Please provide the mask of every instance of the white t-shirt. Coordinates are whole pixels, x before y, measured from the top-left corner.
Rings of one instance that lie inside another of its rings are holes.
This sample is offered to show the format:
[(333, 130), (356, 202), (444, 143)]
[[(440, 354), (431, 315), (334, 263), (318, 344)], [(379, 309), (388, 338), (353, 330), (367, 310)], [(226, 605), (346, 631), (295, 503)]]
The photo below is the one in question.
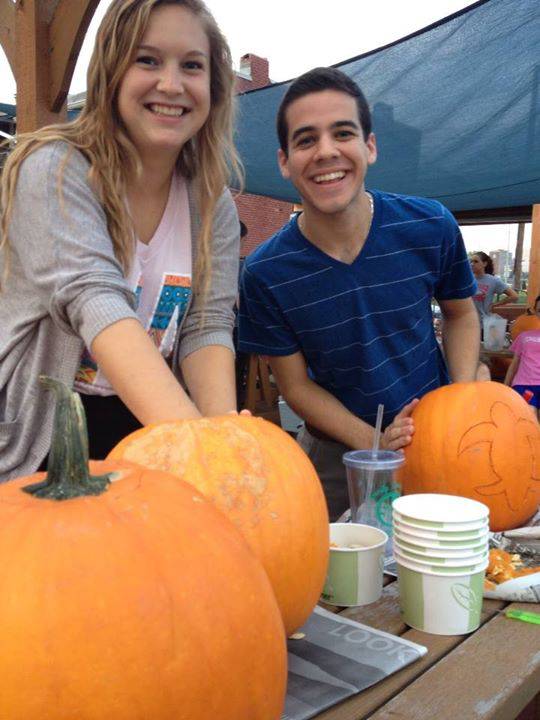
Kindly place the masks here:
[[(135, 257), (126, 281), (137, 297), (137, 314), (143, 326), (166, 360), (171, 355), (178, 326), (186, 310), (191, 293), (192, 267), (191, 240), (191, 230), (187, 190), (184, 179), (176, 173), (172, 179), (167, 204), (159, 225), (148, 244), (137, 241)], [(81, 393), (107, 396), (116, 394), (107, 379), (86, 348), (83, 354), (75, 380), (75, 389)]]

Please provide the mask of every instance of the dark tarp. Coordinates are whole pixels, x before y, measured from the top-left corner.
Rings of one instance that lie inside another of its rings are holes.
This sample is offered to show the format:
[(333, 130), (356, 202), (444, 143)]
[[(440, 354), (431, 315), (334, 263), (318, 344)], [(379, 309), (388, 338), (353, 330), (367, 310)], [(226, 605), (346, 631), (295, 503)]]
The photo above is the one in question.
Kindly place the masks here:
[[(16, 106), (12, 104), (0, 103), (0, 123), (16, 123)], [(79, 109), (74, 110), (68, 110), (68, 120), (71, 120), (75, 118), (79, 112)]]
[[(369, 169), (366, 186), (393, 192), (437, 198), (453, 211), (529, 205), (540, 202), (540, 0), (483, 0), (433, 25), (392, 44), (336, 65), (354, 79), (363, 90), (372, 109), (379, 154), (377, 164)], [(280, 177), (276, 160), (277, 142), (275, 130), (275, 118), (278, 105), (290, 83), (281, 83), (239, 95), (238, 149), (246, 169), (246, 191), (294, 202), (299, 200), (294, 188)]]
[(3, 122), (13, 122), (15, 118), (15, 106), (10, 104), (0, 103), (0, 120)]

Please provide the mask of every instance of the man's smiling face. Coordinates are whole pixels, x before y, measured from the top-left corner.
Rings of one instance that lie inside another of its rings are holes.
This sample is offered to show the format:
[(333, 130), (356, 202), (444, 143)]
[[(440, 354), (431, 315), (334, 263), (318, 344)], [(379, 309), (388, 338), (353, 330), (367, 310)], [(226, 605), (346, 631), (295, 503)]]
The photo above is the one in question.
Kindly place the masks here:
[(288, 154), (279, 149), (277, 156), (283, 178), (290, 179), (300, 193), (306, 213), (334, 214), (358, 208), (364, 189), (364, 180), (369, 165), (375, 162), (377, 155), (375, 137), (372, 133), (364, 140), (355, 98), (343, 92), (335, 90), (325, 90), (307, 94), (292, 102), (286, 112), (288, 131)]

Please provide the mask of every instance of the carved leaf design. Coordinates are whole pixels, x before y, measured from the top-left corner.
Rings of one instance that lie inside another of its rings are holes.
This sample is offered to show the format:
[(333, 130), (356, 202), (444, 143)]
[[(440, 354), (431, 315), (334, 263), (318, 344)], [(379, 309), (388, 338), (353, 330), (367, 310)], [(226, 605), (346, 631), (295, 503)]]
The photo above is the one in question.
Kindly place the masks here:
[[(492, 405), (490, 412), (490, 421), (478, 423), (465, 432), (458, 445), (458, 456), (484, 443), (488, 445), (489, 464), (495, 478), (493, 482), (475, 487), (476, 491), (482, 495), (492, 495), (503, 494), (510, 509), (515, 510), (521, 506), (527, 494), (531, 489), (531, 483), (540, 482), (540, 478), (537, 474), (540, 458), (540, 441), (537, 424), (533, 420), (517, 417), (511, 408), (505, 403), (498, 401)], [(516, 456), (528, 459), (528, 466), (519, 470), (521, 477), (516, 479)]]

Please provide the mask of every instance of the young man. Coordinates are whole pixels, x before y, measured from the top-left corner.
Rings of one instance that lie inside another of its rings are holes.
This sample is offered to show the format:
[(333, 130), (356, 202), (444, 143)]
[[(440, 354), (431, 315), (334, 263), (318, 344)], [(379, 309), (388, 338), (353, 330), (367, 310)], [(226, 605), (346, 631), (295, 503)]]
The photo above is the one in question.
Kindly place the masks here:
[[(347, 449), (371, 448), (378, 403), (385, 407), (381, 447), (397, 450), (409, 443), (414, 429), (410, 414), (419, 396), (450, 381), (474, 380), (479, 352), (479, 320), (471, 298), (476, 288), (458, 226), (452, 216), (439, 202), (364, 189), (367, 168), (376, 161), (377, 151), (368, 105), (358, 86), (342, 72), (331, 68), (317, 68), (296, 79), (285, 95), (276, 118), (280, 145), (278, 159), (282, 175), (293, 183), (302, 198), (303, 211), (246, 259), (241, 284), (240, 347), (247, 352), (268, 355), (273, 374), (286, 401), (307, 423), (298, 438), (317, 468), (335, 516), (349, 506), (341, 457)], [(446, 363), (432, 329), (431, 298), (438, 299), (444, 320), (443, 341)]]

